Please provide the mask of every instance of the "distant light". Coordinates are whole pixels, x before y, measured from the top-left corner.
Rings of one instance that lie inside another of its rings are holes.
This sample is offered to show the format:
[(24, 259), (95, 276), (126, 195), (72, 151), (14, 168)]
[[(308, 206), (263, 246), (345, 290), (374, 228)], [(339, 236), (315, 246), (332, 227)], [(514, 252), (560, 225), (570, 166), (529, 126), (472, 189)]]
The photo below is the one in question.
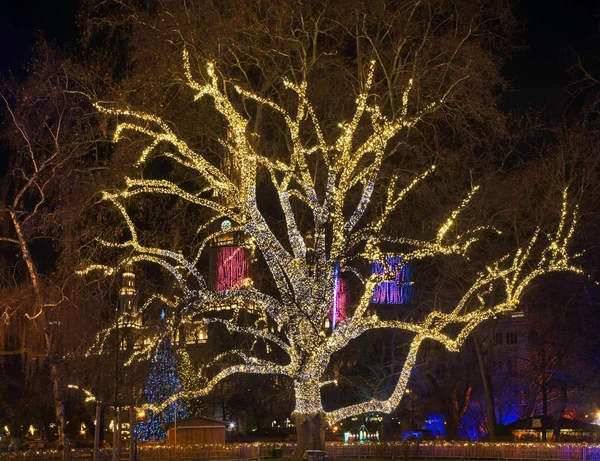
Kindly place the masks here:
[(235, 428), (235, 424), (236, 423), (233, 422), (229, 423), (229, 428), (230, 430), (234, 430)]

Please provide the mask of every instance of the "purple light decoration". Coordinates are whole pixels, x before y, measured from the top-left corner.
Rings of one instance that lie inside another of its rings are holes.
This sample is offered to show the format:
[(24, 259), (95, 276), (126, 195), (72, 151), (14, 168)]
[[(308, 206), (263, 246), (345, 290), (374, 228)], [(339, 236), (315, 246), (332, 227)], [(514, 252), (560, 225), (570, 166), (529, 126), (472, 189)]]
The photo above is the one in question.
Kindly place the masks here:
[[(410, 302), (412, 295), (411, 272), (409, 264), (403, 265), (401, 257), (387, 257), (387, 262), (390, 267), (390, 272), (398, 271), (394, 280), (384, 281), (378, 284), (375, 289), (371, 298), (371, 302), (375, 304), (407, 304)], [(385, 272), (385, 267), (383, 263), (379, 261), (374, 261), (371, 268), (373, 274), (383, 275)]]
[(241, 288), (247, 280), (249, 276), (249, 265), (245, 248), (238, 246), (228, 246), (218, 248), (216, 266), (217, 274), (215, 287), (217, 291), (237, 288)]
[(330, 313), (331, 323), (331, 328), (334, 329), (338, 323), (347, 319), (346, 304), (347, 299), (346, 282), (345, 280), (340, 278), (339, 273), (339, 263), (336, 263), (334, 271), (333, 301)]

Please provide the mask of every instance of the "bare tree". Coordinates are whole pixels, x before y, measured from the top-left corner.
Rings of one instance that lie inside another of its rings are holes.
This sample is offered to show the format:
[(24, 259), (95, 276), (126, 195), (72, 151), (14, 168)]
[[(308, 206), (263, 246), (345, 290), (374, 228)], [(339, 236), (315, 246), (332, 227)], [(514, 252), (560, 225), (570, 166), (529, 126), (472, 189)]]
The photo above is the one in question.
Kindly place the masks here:
[[(0, 242), (5, 248), (12, 248), (14, 266), (3, 268), (2, 287), (15, 296), (4, 296), (1, 304), (0, 341), (3, 355), (20, 354), (27, 359), (27, 364), (37, 364), (38, 371), (50, 370), (59, 441), (67, 456), (69, 444), (65, 434), (64, 379), (62, 360), (66, 338), (70, 337), (76, 345), (79, 335), (64, 330), (72, 325), (74, 311), (67, 309), (79, 295), (74, 287), (66, 287), (77, 278), (61, 259), (68, 258), (72, 236), (67, 230), (73, 231), (78, 218), (75, 209), (84, 202), (84, 192), (91, 184), (83, 159), (87, 156), (92, 165), (96, 160), (93, 154), (94, 138), (89, 107), (85, 97), (72, 93), (79, 86), (67, 70), (69, 64), (46, 44), (40, 41), (30, 66), (30, 73), (23, 82), (5, 81), (0, 94), (7, 130), (2, 134), (9, 156), (9, 169), (2, 181), (2, 202), (0, 206), (0, 220), (3, 224)], [(84, 331), (80, 322), (78, 332)]]

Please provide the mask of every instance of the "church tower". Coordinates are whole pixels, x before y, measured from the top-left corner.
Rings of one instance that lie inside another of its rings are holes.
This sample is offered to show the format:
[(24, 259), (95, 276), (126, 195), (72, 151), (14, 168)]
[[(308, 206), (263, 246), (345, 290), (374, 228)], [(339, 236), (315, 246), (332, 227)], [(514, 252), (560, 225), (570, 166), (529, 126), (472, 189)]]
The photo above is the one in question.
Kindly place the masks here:
[(137, 299), (137, 293), (135, 285), (135, 276), (132, 265), (128, 263), (122, 275), (122, 284), (119, 295), (120, 313), (123, 317), (124, 326), (142, 326), (142, 319), (138, 312)]

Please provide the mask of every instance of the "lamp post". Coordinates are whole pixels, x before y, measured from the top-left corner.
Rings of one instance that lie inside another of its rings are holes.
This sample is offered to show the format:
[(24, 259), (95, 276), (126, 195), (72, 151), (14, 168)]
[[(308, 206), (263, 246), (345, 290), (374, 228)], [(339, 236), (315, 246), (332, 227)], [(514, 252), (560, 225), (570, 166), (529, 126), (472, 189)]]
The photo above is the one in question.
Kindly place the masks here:
[(113, 440), (112, 461), (117, 461), (121, 458), (120, 445), (120, 421), (118, 397), (119, 395), (119, 350), (120, 346), (119, 341), (119, 323), (120, 307), (117, 303), (115, 325), (115, 371), (114, 394), (114, 403), (113, 426)]
[(174, 404), (174, 460), (176, 461), (177, 459), (177, 401), (175, 401)]
[[(131, 432), (134, 442), (134, 461), (137, 461), (137, 432), (135, 431), (135, 427), (132, 427)], [(141, 420), (145, 418), (146, 415), (143, 409), (136, 413), (136, 425), (138, 420)]]

